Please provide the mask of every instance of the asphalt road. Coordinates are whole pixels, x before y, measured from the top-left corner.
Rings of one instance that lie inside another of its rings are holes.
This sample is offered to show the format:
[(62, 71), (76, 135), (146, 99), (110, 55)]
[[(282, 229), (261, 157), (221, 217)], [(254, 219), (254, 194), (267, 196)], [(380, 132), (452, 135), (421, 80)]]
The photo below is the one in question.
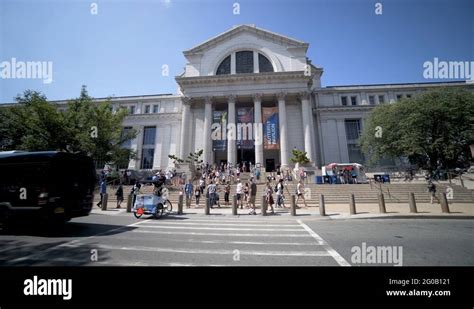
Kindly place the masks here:
[(354, 259), (354, 247), (359, 248), (366, 257), (371, 252), (362, 250), (372, 246), (385, 247), (401, 254), (403, 266), (474, 266), (474, 221), (467, 219), (430, 219), (426, 218), (408, 219), (353, 219), (337, 220), (312, 216), (291, 217), (287, 215), (265, 217), (248, 215), (237, 217), (218, 215), (207, 216), (201, 215), (168, 216), (161, 219), (135, 219), (132, 214), (103, 215), (94, 213), (87, 217), (74, 219), (61, 230), (54, 233), (45, 233), (31, 226), (14, 231), (0, 231), (0, 266), (63, 266), (212, 266), (361, 266), (394, 265), (394, 261), (387, 260), (383, 263), (359, 263)]

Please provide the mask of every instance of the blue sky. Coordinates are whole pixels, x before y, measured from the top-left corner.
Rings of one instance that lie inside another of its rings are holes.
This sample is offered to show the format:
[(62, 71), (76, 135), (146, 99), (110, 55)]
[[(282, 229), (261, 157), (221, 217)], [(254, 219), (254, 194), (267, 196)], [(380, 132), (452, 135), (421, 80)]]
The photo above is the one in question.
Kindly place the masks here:
[[(87, 85), (89, 94), (96, 97), (175, 93), (177, 85), (173, 77), (182, 73), (185, 62), (182, 52), (238, 24), (250, 24), (308, 42), (310, 46), (307, 54), (313, 63), (324, 68), (322, 86), (341, 85), (415, 82), (427, 82), (423, 77), (423, 63), (437, 57), (442, 60), (474, 61), (474, 0), (381, 0), (377, 1), (357, 0), (253, 0), (249, 1), (239, 0), (98, 0), (94, 1), (70, 0), (0, 0), (0, 62), (15, 59), (23, 61), (53, 61), (53, 83), (45, 84), (39, 79), (0, 79), (0, 102), (12, 102), (15, 96), (27, 89), (42, 91), (50, 100), (74, 98), (79, 95), (81, 85)], [(375, 15), (375, 2), (383, 3), (382, 15)], [(168, 77), (161, 75), (162, 64), (168, 64), (170, 72)], [(240, 15), (233, 15), (233, 5), (237, 1), (240, 5)], [(91, 14), (91, 3), (97, 3), (98, 15)]]

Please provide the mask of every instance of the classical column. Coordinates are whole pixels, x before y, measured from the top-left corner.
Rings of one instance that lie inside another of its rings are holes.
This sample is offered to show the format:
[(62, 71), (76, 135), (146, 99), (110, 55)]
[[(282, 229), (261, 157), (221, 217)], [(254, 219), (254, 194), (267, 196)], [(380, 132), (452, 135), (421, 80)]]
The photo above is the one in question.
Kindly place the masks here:
[(262, 94), (256, 94), (253, 96), (254, 102), (254, 118), (255, 124), (254, 128), (255, 144), (255, 164), (259, 164), (264, 167), (263, 156), (263, 132), (262, 115), (261, 102)]
[(302, 121), (304, 136), (304, 141), (305, 151), (307, 155), (311, 162), (314, 162), (313, 147), (312, 148), (313, 138), (311, 121), (312, 113), (310, 103), (310, 92), (303, 92), (299, 94), (301, 100), (302, 112)]
[(180, 159), (186, 159), (189, 154), (189, 146), (191, 142), (189, 139), (189, 129), (191, 109), (191, 99), (185, 96), (182, 100), (182, 114), (181, 125), (180, 146), (180, 150), (179, 155)]
[(211, 164), (212, 158), (212, 141), (211, 136), (212, 114), (212, 97), (206, 97), (205, 100), (205, 111), (204, 118), (203, 139), (204, 137), (203, 146), (203, 162)]
[(286, 108), (286, 104), (285, 100), (286, 94), (285, 92), (281, 92), (277, 94), (278, 99), (279, 119), (280, 142), (280, 150), (281, 162), (281, 166), (284, 167), (288, 166), (289, 158), (287, 132)]
[(227, 97), (228, 101), (228, 120), (227, 124), (228, 128), (227, 133), (227, 159), (228, 163), (231, 163), (235, 167), (236, 161), (236, 136), (237, 136), (235, 120), (236, 118), (235, 102), (236, 98), (234, 94)]

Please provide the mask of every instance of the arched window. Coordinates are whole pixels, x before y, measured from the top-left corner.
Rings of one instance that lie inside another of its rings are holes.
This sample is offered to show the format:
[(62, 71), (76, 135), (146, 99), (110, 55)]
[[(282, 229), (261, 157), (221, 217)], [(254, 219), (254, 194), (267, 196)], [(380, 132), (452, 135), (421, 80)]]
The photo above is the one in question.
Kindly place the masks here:
[[(256, 51), (252, 51), (247, 50), (235, 52), (235, 58), (233, 58), (229, 55), (220, 63), (216, 71), (216, 75), (234, 74), (249, 73), (255, 73), (254, 66), (254, 55), (259, 55), (256, 59), (258, 68), (258, 72), (262, 73), (269, 72), (275, 72), (272, 64), (268, 58), (262, 54), (261, 54)], [(231, 67), (235, 68), (235, 72), (231, 72)]]
[(231, 72), (231, 57), (229, 56), (222, 61), (217, 70), (216, 75), (230, 74)]
[(259, 71), (260, 73), (267, 72), (274, 72), (273, 67), (270, 61), (263, 55), (259, 53), (258, 57), (259, 65)]
[(242, 73), (254, 73), (253, 52), (254, 51), (241, 51), (236, 53), (236, 72), (237, 74)]

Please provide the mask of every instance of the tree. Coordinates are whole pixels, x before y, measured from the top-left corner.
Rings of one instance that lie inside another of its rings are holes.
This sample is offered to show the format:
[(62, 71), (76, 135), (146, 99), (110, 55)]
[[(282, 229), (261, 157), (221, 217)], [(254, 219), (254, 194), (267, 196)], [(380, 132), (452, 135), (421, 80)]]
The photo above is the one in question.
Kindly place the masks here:
[(128, 111), (121, 109), (115, 112), (111, 108), (110, 100), (97, 103), (88, 95), (85, 85), (83, 86), (79, 98), (69, 101), (65, 111), (59, 111), (54, 105), (49, 103), (44, 95), (38, 92), (27, 90), (23, 95), (16, 98), (17, 104), (4, 108), (0, 108), (0, 117), (7, 120), (0, 123), (0, 150), (24, 150), (31, 151), (52, 150), (81, 153), (91, 156), (97, 162), (109, 163), (117, 165), (122, 165), (135, 158), (135, 152), (122, 146), (124, 142), (137, 136), (135, 130), (129, 130), (125, 133), (123, 132), (122, 123)]
[(448, 89), (442, 88), (391, 104), (379, 106), (373, 109), (367, 121), (360, 140), (361, 149), (365, 154), (370, 164), (374, 163), (383, 158), (406, 158), (411, 163), (432, 173), (437, 170), (449, 170), (469, 165), (470, 155), (469, 147), (474, 141), (474, 94), (462, 89)]
[(168, 158), (172, 159), (175, 165), (176, 164), (185, 163), (185, 162), (191, 165), (192, 166), (198, 166), (203, 163), (203, 160), (200, 159), (203, 153), (203, 149), (199, 149), (201, 150), (198, 150), (193, 153), (189, 153), (188, 157), (186, 159), (180, 158), (174, 155), (168, 155)]
[(310, 162), (309, 157), (308, 159), (307, 154), (306, 152), (295, 149), (292, 150), (293, 157), (289, 159), (292, 161), (290, 162), (302, 164), (306, 164)]

